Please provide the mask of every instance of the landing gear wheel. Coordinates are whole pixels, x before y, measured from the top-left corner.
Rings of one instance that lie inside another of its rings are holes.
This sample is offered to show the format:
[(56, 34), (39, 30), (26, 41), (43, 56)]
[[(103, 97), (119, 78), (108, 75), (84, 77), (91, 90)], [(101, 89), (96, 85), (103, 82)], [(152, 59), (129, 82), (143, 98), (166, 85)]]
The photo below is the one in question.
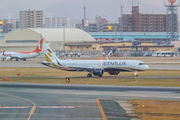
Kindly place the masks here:
[(26, 61), (26, 59), (23, 59), (23, 61)]
[(4, 61), (4, 58), (2, 58), (2, 61)]
[(92, 77), (92, 74), (87, 74), (87, 77)]
[(17, 61), (19, 61), (17, 57), (16, 60)]

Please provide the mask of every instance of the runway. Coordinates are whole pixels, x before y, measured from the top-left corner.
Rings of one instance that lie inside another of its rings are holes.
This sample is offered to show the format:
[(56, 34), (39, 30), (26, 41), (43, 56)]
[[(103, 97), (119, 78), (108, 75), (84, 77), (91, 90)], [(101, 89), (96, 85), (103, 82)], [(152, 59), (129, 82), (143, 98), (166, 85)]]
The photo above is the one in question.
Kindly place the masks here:
[(180, 100), (179, 93), (180, 95), (180, 88), (152, 87), (144, 87), (122, 86), (111, 86), (89, 85), (75, 85), (53, 84), (37, 84), (15, 83), (8, 83), (4, 82), (0, 84), (0, 120), (28, 120), (26, 119), (33, 120), (104, 120), (102, 112), (100, 107), (102, 107), (105, 117), (109, 120), (113, 119), (118, 120), (129, 120), (136, 117), (134, 115), (130, 116), (126, 113), (126, 111), (121, 107), (117, 101), (126, 101), (132, 99), (146, 99), (169, 100)]

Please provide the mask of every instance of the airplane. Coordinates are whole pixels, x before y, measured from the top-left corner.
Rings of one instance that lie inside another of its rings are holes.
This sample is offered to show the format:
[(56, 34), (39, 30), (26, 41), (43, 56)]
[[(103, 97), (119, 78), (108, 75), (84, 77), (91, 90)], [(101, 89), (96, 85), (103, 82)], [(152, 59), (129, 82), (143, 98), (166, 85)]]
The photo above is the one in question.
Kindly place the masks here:
[(104, 73), (104, 72), (108, 72), (111, 75), (119, 75), (120, 72), (135, 72), (136, 75), (137, 73), (137, 71), (144, 71), (148, 69), (149, 67), (142, 62), (137, 60), (109, 60), (107, 57), (107, 60), (70, 60), (72, 59), (65, 60), (61, 60), (58, 58), (57, 57), (51, 49), (48, 44), (43, 44), (44, 54), (45, 52), (46, 61), (44, 61), (40, 64), (46, 65), (46, 66), (62, 70), (69, 71), (82, 71), (89, 72), (87, 75), (87, 77), (92, 77), (92, 74), (96, 76), (102, 77)]
[(101, 54), (104, 56), (108, 56), (109, 58), (109, 56), (114, 54), (117, 50), (117, 48), (110, 48), (110, 52), (109, 50), (107, 54), (104, 52)]
[(19, 59), (25, 60), (24, 61), (26, 61), (26, 59), (30, 58), (34, 58), (40, 55), (42, 50), (43, 39), (41, 39), (35, 50), (34, 50), (30, 52), (7, 52), (3, 51), (0, 56), (2, 57), (2, 61), (4, 61), (4, 59), (10, 60), (15, 59), (16, 59), (17, 62)]

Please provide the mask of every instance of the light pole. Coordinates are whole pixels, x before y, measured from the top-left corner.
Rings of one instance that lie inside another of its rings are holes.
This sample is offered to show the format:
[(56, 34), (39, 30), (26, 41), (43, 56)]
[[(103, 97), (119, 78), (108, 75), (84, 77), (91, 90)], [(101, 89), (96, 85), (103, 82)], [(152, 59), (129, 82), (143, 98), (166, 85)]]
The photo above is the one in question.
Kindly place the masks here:
[(116, 26), (116, 50), (117, 48), (117, 43), (118, 39), (117, 36), (117, 24), (115, 24)]
[(65, 24), (63, 24), (63, 49), (65, 55)]

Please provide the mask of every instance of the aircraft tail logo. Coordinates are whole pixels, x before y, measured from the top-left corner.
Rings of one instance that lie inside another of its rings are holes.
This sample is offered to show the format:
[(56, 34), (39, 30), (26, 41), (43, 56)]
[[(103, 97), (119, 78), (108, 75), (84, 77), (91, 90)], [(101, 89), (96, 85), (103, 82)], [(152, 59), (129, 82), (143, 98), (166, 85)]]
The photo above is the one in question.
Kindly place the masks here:
[(51, 64), (55, 67), (61, 65), (58, 60), (57, 56), (55, 54), (51, 49), (48, 44), (43, 44), (44, 51), (46, 59), (46, 61), (49, 63), (53, 63)]
[(31, 52), (41, 52), (42, 48), (43, 40), (42, 38), (34, 51)]
[(4, 50), (2, 55), (6, 56), (5, 55), (5, 52)]

